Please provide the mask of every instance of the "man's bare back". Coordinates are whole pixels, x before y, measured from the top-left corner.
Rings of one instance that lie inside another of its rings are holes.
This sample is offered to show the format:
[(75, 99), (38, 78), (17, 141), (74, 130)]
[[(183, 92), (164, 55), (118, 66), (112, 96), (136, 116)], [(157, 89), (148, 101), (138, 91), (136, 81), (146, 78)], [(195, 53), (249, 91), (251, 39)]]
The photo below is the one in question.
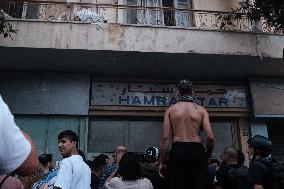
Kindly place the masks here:
[(194, 142), (201, 143), (200, 129), (203, 129), (207, 136), (206, 142), (208, 158), (211, 156), (213, 150), (214, 142), (214, 138), (211, 126), (209, 120), (209, 116), (205, 108), (193, 102), (179, 102), (174, 105), (170, 106), (165, 113), (164, 118), (163, 129), (163, 133), (161, 138), (160, 149), (160, 174), (163, 175), (162, 170), (165, 165), (165, 154), (167, 149), (169, 145), (169, 139), (171, 130), (172, 132), (172, 143), (179, 142)]
[[(169, 189), (186, 189), (191, 188), (208, 189), (210, 186), (208, 168), (208, 158), (210, 157), (213, 150), (214, 142), (214, 137), (209, 120), (209, 116), (205, 108), (195, 103), (193, 95), (193, 85), (189, 80), (183, 79), (178, 82), (177, 87), (177, 94), (179, 98), (179, 102), (169, 107), (166, 111), (164, 116), (163, 129), (160, 144), (160, 153), (159, 172), (162, 177), (167, 173), (167, 178), (168, 182), (167, 185)], [(204, 130), (206, 134), (206, 139), (207, 153), (204, 148), (201, 142), (200, 130)], [(170, 134), (172, 131), (172, 143), (171, 150), (168, 157), (167, 166), (166, 163), (166, 155), (169, 145)]]
[(201, 142), (200, 131), (203, 127), (202, 123), (203, 119), (207, 113), (205, 109), (197, 104), (196, 103), (188, 102), (178, 102), (178, 103), (170, 107), (168, 111), (169, 111), (169, 116), (170, 122), (173, 138), (173, 142)]

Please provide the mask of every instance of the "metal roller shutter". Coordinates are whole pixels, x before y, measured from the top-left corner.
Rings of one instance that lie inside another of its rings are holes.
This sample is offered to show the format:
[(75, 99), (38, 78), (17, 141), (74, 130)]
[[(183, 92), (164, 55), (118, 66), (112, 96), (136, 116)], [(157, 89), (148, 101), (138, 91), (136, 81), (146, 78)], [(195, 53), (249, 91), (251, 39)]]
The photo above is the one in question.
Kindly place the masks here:
[(284, 122), (275, 122), (271, 123), (268, 123), (268, 134), (270, 139), (272, 140), (273, 146), (272, 156), (279, 161), (284, 162)]

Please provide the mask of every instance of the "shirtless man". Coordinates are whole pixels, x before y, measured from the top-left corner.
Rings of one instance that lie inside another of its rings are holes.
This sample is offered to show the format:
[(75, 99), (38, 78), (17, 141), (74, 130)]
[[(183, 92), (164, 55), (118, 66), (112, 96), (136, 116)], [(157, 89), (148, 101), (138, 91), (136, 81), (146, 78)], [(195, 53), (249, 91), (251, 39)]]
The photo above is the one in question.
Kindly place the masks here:
[[(208, 164), (208, 159), (212, 154), (214, 143), (214, 138), (206, 109), (194, 102), (192, 95), (192, 84), (187, 80), (181, 80), (178, 84), (178, 93), (180, 97), (179, 102), (169, 107), (166, 111), (164, 117), (163, 132), (160, 143), (160, 158), (159, 171), (161, 176), (166, 176), (168, 189), (187, 189), (191, 188), (196, 189), (206, 189), (210, 187), (209, 181)], [(169, 145), (169, 140), (171, 130), (172, 132), (172, 147), (169, 156), (169, 161), (166, 168), (165, 158), (166, 159), (165, 155)], [(207, 149), (207, 154), (201, 143), (202, 140), (200, 134), (201, 129), (205, 131), (207, 135), (207, 139), (206, 143)]]

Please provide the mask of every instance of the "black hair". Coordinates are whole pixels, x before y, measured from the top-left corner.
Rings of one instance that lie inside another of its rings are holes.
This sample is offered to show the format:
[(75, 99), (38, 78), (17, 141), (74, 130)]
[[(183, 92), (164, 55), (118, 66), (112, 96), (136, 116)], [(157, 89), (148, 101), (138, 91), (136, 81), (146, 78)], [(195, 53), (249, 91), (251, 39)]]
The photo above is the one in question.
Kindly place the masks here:
[(192, 95), (192, 89), (193, 91), (192, 87), (192, 83), (187, 79), (181, 79), (183, 80), (179, 80), (178, 84), (177, 88), (178, 86), (178, 90), (180, 94), (181, 95)]
[(38, 158), (39, 162), (45, 167), (47, 166), (47, 164), (52, 162), (52, 154), (41, 154)]
[(91, 168), (96, 171), (100, 171), (104, 166), (106, 166), (107, 163), (106, 162), (107, 158), (108, 160), (109, 158), (108, 156), (104, 154), (101, 154), (98, 156), (93, 160), (91, 166), (92, 164)]
[(142, 178), (142, 173), (139, 161), (139, 158), (137, 153), (130, 152), (126, 152), (122, 157), (119, 163), (119, 167), (118, 172), (122, 180), (137, 180)]
[(209, 164), (212, 164), (217, 163), (218, 166), (220, 166), (220, 161), (218, 159), (214, 158), (213, 158), (209, 160)]
[(58, 135), (58, 140), (60, 140), (64, 138), (66, 138), (70, 140), (70, 141), (74, 141), (78, 143), (79, 139), (76, 133), (71, 130), (66, 130), (62, 132)]
[(99, 154), (101, 155), (97, 156), (98, 157), (105, 160), (105, 162), (108, 158), (109, 159), (111, 158), (105, 154)]

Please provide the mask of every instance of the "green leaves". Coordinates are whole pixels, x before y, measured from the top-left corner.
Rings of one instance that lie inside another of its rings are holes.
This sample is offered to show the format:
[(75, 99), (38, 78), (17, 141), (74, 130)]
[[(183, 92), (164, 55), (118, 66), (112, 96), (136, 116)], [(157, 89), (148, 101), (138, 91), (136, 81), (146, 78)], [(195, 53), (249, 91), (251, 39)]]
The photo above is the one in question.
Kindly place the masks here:
[(3, 35), (5, 39), (6, 38), (9, 36), (12, 40), (13, 39), (11, 35), (12, 33), (16, 33), (18, 31), (14, 29), (13, 28), (12, 24), (11, 24), (8, 22), (7, 21), (5, 18), (4, 14), (2, 10), (0, 10), (0, 36)]
[[(221, 29), (225, 27), (227, 25), (232, 25), (236, 19), (241, 19), (242, 16), (246, 15), (249, 20), (252, 21), (259, 21), (261, 20), (264, 25), (264, 29), (270, 30), (271, 31), (283, 33), (284, 29), (284, 1), (282, 0), (253, 0), (255, 1), (247, 0), (243, 0), (239, 3), (239, 7), (236, 9), (232, 9), (232, 11), (231, 12), (227, 14), (223, 14), (219, 19), (221, 23), (220, 27)], [(231, 19), (231, 22), (228, 20)]]

